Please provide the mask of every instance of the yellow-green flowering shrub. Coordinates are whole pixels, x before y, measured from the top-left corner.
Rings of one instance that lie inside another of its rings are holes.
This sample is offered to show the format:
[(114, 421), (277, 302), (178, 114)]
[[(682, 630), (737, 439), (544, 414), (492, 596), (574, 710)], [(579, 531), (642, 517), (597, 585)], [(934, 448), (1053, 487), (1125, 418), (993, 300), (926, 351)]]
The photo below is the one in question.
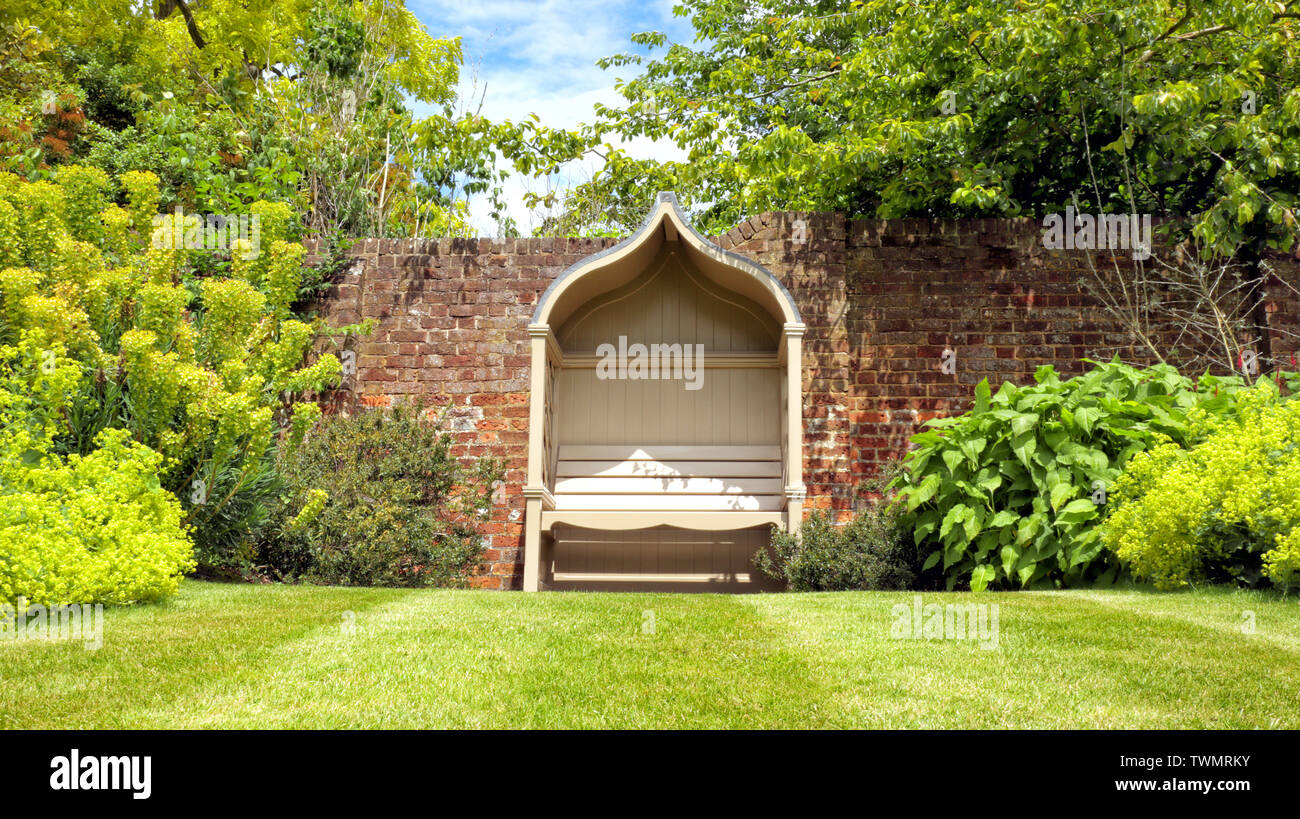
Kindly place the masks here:
[[(41, 468), (76, 477), (119, 457), (147, 472), (177, 501), (202, 566), (229, 568), (246, 563), (281, 494), (275, 467), (276, 442), (281, 433), (299, 438), (316, 415), (290, 409), (297, 396), (336, 385), (342, 367), (332, 354), (308, 361), (310, 346), (323, 327), (296, 319), (290, 310), (302, 281), (303, 246), (289, 241), (293, 213), (282, 204), (256, 203), (249, 208), (262, 220), (260, 252), (246, 259), (236, 252), (229, 263), (152, 242), (158, 230), (172, 236), (173, 213), (158, 218), (158, 179), (148, 172), (126, 172), (115, 183), (100, 171), (71, 165), (60, 168), (54, 182), (28, 182), (0, 173), (0, 238), (5, 239), (0, 268), (0, 350), (9, 368), (24, 355), (41, 358), (53, 349), (80, 372), (55, 413), (46, 399), (25, 402), (25, 413), (50, 428), (47, 446), (22, 449), (46, 453)], [(113, 183), (120, 186), (127, 207), (110, 204)], [(138, 449), (105, 432), (128, 432)], [(42, 500), (23, 495), (34, 516)], [(71, 549), (69, 543), (49, 541), (48, 549)], [(165, 517), (160, 507), (152, 512), (159, 522)]]
[(292, 209), (286, 204), (282, 202), (259, 201), (252, 204), (249, 209), (250, 214), (258, 217), (260, 221), (261, 241), (264, 245), (268, 245), (276, 241), (288, 239), (294, 216)]
[(295, 299), (302, 280), (302, 261), (305, 249), (299, 244), (286, 242), (277, 239), (270, 244), (271, 250), (262, 280), (263, 289), (267, 294), (273, 308), (281, 315), (287, 315), (291, 304)]
[(19, 244), (21, 261), (28, 266), (38, 269), (44, 269), (51, 263), (54, 247), (59, 238), (67, 230), (64, 219), (66, 203), (63, 189), (47, 181), (3, 186), (13, 193), (10, 202), (16, 209), (19, 220)]
[(20, 265), (22, 261), (21, 233), (17, 209), (9, 202), (0, 197), (0, 268), (6, 268)]
[(0, 467), (0, 599), (12, 604), (24, 597), (30, 604), (59, 605), (74, 603), (123, 604), (160, 599), (175, 593), (181, 576), (194, 568), (193, 545), (183, 529), (181, 505), (158, 481), (162, 455), (130, 440), (126, 430), (106, 429), (97, 438), (98, 448), (88, 455), (47, 455), (35, 464), (26, 463), (6, 446), (0, 446), (5, 461)]
[(104, 227), (101, 216), (108, 203), (106, 195), (110, 188), (110, 181), (107, 174), (99, 168), (75, 165), (60, 167), (56, 177), (57, 185), (63, 189), (66, 207), (65, 218), (70, 230), (79, 237), (98, 243), (104, 239)]
[(158, 212), (161, 195), (158, 176), (149, 171), (128, 171), (120, 176), (120, 183), (126, 195), (131, 224), (138, 236), (151, 236), (153, 219)]
[(1159, 589), (1177, 589), (1199, 581), (1235, 581), (1253, 585), (1265, 579), (1280, 587), (1295, 586), (1300, 578), (1300, 401), (1283, 399), (1271, 382), (1266, 379), (1238, 396), (1238, 416), (1218, 419), (1213, 432), (1201, 443), (1187, 450), (1170, 442), (1134, 457), (1116, 484), (1112, 510), (1103, 527), (1103, 540), (1139, 579), (1151, 580)]
[(1300, 583), (1300, 526), (1292, 528), (1288, 534), (1276, 536), (1276, 547), (1264, 556), (1265, 570), (1273, 582), (1285, 588), (1291, 588)]
[(132, 224), (132, 216), (130, 212), (115, 205), (110, 205), (100, 212), (100, 221), (103, 227), (104, 235), (103, 247), (106, 252), (116, 257), (121, 257), (127, 255)]
[(16, 346), (0, 347), (0, 601), (15, 604), (22, 598), (31, 604), (107, 603), (118, 604), (157, 599), (174, 593), (181, 576), (193, 568), (193, 546), (182, 525), (180, 503), (159, 482), (162, 455), (135, 442), (124, 429), (106, 429), (97, 434), (96, 447), (87, 455), (55, 453), (53, 441), (86, 376), (83, 367), (60, 346), (43, 347), (28, 340)]
[(266, 297), (246, 282), (235, 279), (223, 280), (204, 280), (201, 285), (206, 321), (223, 328), (224, 333), (205, 333), (200, 344), (200, 355), (207, 365), (221, 372), (226, 361), (243, 359), (247, 354), (247, 344), (266, 306)]

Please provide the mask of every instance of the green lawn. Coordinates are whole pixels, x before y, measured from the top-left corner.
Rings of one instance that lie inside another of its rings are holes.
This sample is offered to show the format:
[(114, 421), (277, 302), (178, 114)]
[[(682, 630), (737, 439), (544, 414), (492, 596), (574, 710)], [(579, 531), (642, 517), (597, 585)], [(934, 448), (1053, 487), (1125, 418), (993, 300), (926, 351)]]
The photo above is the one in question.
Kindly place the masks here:
[[(0, 728), (363, 727), (1049, 727), (1128, 728), (1187, 727), (1300, 727), (1300, 602), (1272, 595), (1224, 590), (1162, 595), (1139, 590), (1001, 594), (925, 594), (925, 603), (996, 602), (999, 606), (998, 648), (991, 651), (970, 640), (893, 640), (891, 606), (912, 601), (911, 593), (837, 593), (760, 596), (459, 592), (232, 585), (185, 582), (178, 597), (165, 604), (106, 611), (103, 648), (89, 651), (80, 642), (0, 641)], [(1242, 633), (1246, 610), (1254, 613), (1255, 634)]]

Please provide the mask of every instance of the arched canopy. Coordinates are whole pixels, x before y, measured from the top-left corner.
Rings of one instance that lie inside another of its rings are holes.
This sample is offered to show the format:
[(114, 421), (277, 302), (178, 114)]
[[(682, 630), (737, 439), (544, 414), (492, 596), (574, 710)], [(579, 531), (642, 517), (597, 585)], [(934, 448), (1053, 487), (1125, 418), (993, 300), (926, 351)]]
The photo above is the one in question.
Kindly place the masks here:
[(679, 249), (694, 268), (717, 285), (740, 295), (765, 309), (778, 324), (801, 324), (800, 313), (791, 295), (780, 281), (762, 266), (738, 254), (724, 250), (700, 235), (687, 221), (673, 192), (660, 192), (650, 213), (635, 233), (615, 246), (580, 261), (563, 272), (542, 295), (532, 319), (533, 324), (557, 327), (582, 306), (604, 294), (626, 285), (638, 276), (666, 249)]
[[(806, 492), (802, 478), (802, 338), (805, 328), (793, 298), (780, 281), (761, 265), (709, 242), (688, 223), (673, 193), (661, 192), (639, 230), (623, 241), (566, 269), (541, 296), (529, 327), (531, 367), (525, 525), (525, 590), (536, 590), (551, 582), (606, 582), (624, 575), (607, 561), (635, 562), (634, 578), (658, 577), (645, 568), (662, 560), (673, 566), (670, 581), (694, 576), (681, 566), (710, 567), (702, 576), (711, 581), (745, 572), (754, 547), (751, 536), (765, 543), (769, 526), (797, 529)], [(617, 362), (609, 361), (617, 339)]]

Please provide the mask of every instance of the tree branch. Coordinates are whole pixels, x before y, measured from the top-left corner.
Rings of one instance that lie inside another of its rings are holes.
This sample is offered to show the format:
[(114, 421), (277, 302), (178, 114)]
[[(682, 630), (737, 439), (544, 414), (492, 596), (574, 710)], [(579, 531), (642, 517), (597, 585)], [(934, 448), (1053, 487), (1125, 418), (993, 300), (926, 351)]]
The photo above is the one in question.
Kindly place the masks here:
[[(1187, 42), (1201, 37), (1233, 30), (1236, 28), (1235, 24), (1221, 24), (1171, 37), (1175, 42)], [(1138, 59), (1139, 64), (1146, 62), (1156, 55), (1154, 46), (1168, 37), (1178, 27), (1182, 25), (1186, 18), (1186, 16), (1168, 31), (1154, 42)], [(1285, 19), (1300, 19), (1300, 13), (1287, 11), (1274, 13), (1270, 22), (1275, 22)]]
[(185, 0), (161, 0), (156, 8), (155, 19), (162, 20), (170, 16), (173, 10), (179, 9), (183, 17), (189, 36), (198, 49), (206, 47), (206, 42), (198, 28), (191, 11), (188, 7)]

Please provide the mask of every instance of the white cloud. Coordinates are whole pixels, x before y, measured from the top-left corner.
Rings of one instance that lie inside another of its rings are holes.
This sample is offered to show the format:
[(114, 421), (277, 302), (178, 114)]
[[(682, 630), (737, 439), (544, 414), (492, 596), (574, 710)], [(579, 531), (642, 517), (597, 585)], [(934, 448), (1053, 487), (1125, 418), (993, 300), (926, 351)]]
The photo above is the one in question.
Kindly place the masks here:
[[(578, 0), (451, 2), (444, 0), (409, 0), (408, 5), (434, 36), (461, 36), (465, 55), (461, 89), (464, 96), (484, 94), (481, 111), (488, 119), (519, 121), (535, 113), (546, 126), (568, 128), (594, 120), (594, 104), (614, 105), (622, 99), (614, 87), (616, 77), (631, 78), (636, 67), (605, 71), (594, 65), (599, 58), (637, 48), (629, 39), (634, 32), (653, 29), (669, 32), (670, 37), (688, 37), (689, 25), (671, 14), (672, 0), (655, 3)], [(515, 176), (502, 185), (510, 214), (526, 235), (536, 225), (522, 199), (526, 191), (544, 192), (548, 180)], [(622, 145), (633, 156), (663, 160), (681, 159), (685, 154), (670, 142), (638, 139)], [(583, 181), (599, 168), (600, 158), (572, 163), (548, 183), (563, 188)], [(496, 232), (485, 197), (480, 196), (471, 201), (472, 221), (484, 236)]]

